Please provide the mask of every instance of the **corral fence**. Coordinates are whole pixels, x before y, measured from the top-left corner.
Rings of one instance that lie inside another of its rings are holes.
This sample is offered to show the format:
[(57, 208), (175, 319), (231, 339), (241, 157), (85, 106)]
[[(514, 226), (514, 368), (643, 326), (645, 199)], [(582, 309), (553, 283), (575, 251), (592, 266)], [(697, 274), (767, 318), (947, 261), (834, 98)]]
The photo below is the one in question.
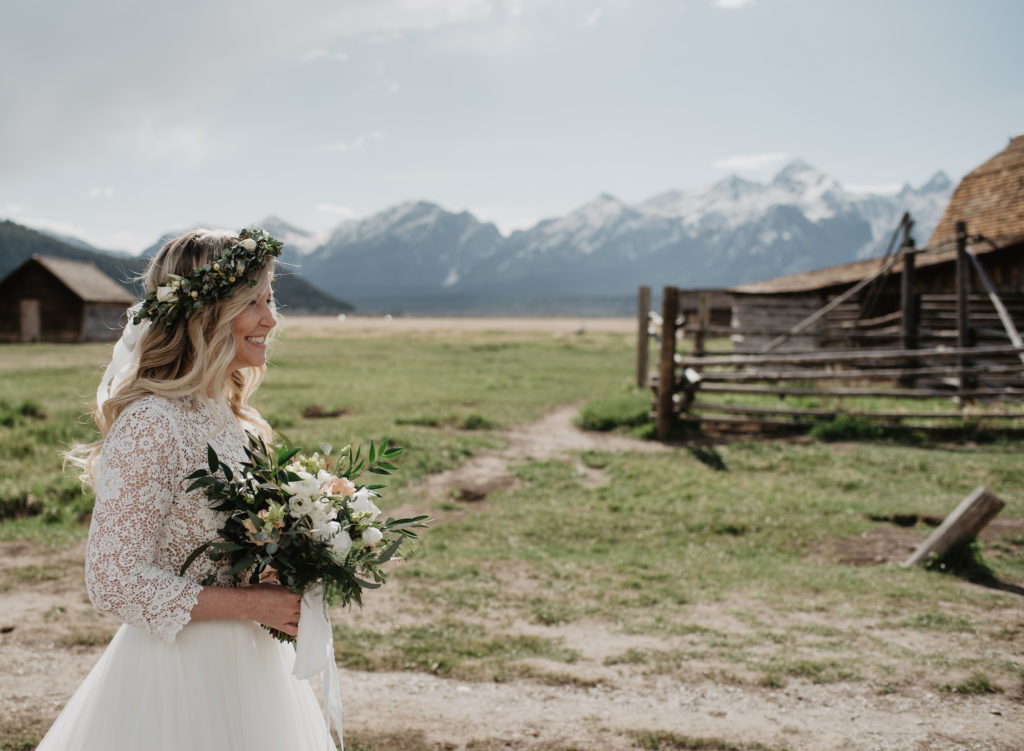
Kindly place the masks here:
[[(957, 224), (955, 291), (923, 294), (915, 290), (915, 249), (909, 234), (909, 216), (900, 223), (904, 237), (899, 252), (887, 254), (877, 270), (790, 326), (772, 325), (777, 316), (787, 315), (785, 300), (751, 316), (750, 309), (740, 325), (734, 312), (732, 326), (712, 325), (710, 294), (702, 298), (696, 315), (680, 316), (678, 287), (663, 287), (661, 318), (649, 312), (650, 288), (639, 288), (637, 382), (653, 389), (657, 437), (665, 439), (681, 422), (723, 429), (740, 427), (761, 431), (804, 430), (849, 414), (880, 425), (942, 430), (968, 419), (983, 425), (1022, 424), (1024, 414), (1014, 402), (1024, 402), (1024, 349), (1016, 322), (1024, 320), (1024, 295), (999, 295), (973, 250), (964, 223)], [(901, 272), (899, 310), (873, 313), (884, 278), (896, 267)], [(656, 372), (651, 372), (647, 359), (650, 333), (655, 333), (660, 344)], [(732, 346), (727, 351), (708, 347), (728, 336)], [(651, 319), (657, 321), (660, 330), (652, 332)], [(985, 294), (970, 294), (971, 284)], [(907, 408), (907, 399), (920, 408)]]

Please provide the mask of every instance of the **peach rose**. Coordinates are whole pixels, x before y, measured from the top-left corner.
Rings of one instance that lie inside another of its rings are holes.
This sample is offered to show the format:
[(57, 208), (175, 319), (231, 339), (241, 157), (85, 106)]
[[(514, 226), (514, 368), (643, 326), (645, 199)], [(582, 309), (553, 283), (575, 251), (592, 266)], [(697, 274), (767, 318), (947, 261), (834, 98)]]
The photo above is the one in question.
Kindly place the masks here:
[(330, 494), (342, 497), (349, 497), (355, 493), (356, 489), (353, 483), (347, 477), (337, 477), (332, 480), (329, 486)]

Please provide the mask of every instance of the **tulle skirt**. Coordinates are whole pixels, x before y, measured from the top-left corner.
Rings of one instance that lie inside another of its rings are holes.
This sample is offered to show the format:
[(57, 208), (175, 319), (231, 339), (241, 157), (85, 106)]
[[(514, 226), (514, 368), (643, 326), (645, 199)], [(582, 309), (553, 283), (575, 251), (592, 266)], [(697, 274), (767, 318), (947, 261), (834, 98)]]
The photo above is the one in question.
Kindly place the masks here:
[(78, 688), (36, 751), (333, 751), (337, 748), (327, 732), (320, 706), (308, 682), (293, 678), (294, 649), (276, 640), (255, 623), (244, 621), (213, 621), (187, 624), (169, 645), (132, 626), (122, 626), (94, 668)]

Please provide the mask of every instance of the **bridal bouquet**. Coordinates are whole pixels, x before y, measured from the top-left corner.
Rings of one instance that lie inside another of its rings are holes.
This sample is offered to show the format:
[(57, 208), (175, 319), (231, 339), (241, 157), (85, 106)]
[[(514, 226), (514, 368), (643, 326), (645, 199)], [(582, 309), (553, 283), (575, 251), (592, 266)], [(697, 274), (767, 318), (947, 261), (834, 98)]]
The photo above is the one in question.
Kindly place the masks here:
[[(382, 521), (375, 499), (382, 484), (356, 486), (362, 472), (387, 476), (395, 467), (391, 462), (403, 449), (371, 443), (367, 455), (346, 446), (332, 463), (330, 446), (321, 446), (322, 453), (305, 454), (298, 448), (268, 447), (262, 439), (250, 434), (241, 474), (236, 475), (208, 444), (208, 468), (198, 470), (185, 478), (192, 481), (188, 489), (204, 488), (212, 508), (228, 516), (217, 538), (194, 549), (181, 568), (181, 574), (204, 552), (213, 561), (225, 561), (235, 582), (257, 583), (269, 568), (280, 583), (298, 595), (314, 585), (320, 585), (329, 602), (361, 603), (361, 590), (380, 587), (387, 579), (382, 565), (396, 556), (407, 541), (418, 538), (413, 529), (427, 525), (427, 516)], [(279, 639), (291, 641), (291, 637), (275, 632)]]

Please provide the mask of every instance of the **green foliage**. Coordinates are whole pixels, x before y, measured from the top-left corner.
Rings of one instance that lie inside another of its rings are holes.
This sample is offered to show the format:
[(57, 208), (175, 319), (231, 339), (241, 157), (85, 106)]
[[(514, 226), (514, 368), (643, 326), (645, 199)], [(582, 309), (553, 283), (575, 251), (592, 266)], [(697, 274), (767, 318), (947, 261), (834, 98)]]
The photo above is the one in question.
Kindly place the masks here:
[(1002, 693), (1003, 689), (997, 685), (993, 684), (984, 674), (974, 674), (969, 678), (957, 684), (945, 684), (942, 689), (949, 692), (971, 695), (976, 695)]
[[(308, 511), (291, 513), (300, 503), (287, 488), (303, 479), (298, 472), (303, 471), (318, 488), (316, 477), (322, 469), (356, 483), (364, 472), (386, 476), (397, 468), (390, 462), (402, 453), (402, 449), (389, 446), (386, 440), (378, 447), (372, 440), (365, 457), (361, 448), (343, 447), (331, 468), (328, 462), (331, 446), (320, 446), (325, 456), (300, 454), (301, 448), (268, 446), (260, 437), (251, 434), (239, 477), (220, 459), (211, 444), (207, 446), (208, 466), (190, 473), (188, 491), (202, 488), (213, 509), (227, 515), (217, 538), (196, 548), (180, 567), (182, 575), (203, 552), (213, 561), (223, 561), (236, 581), (257, 584), (266, 568), (272, 568), (281, 584), (298, 594), (317, 581), (323, 584), (328, 598), (344, 603), (360, 603), (363, 588), (377, 588), (387, 580), (383, 567), (407, 541), (418, 538), (413, 529), (426, 526), (427, 516), (376, 522), (356, 510), (352, 495), (345, 493), (329, 497), (324, 501), (341, 526), (336, 535), (351, 535), (351, 546), (342, 556), (334, 552), (330, 541), (315, 534), (311, 516), (314, 500), (307, 501)], [(379, 532), (376, 542), (360, 543), (371, 527)], [(382, 485), (366, 485), (369, 490), (380, 489)]]
[(638, 731), (634, 733), (637, 742), (641, 748), (651, 751), (772, 751), (772, 749), (759, 743), (748, 744), (744, 743), (736, 744), (719, 739), (687, 736), (667, 731), (648, 730), (650, 731)]
[(449, 619), (421, 625), (397, 627), (385, 633), (339, 625), (334, 625), (335, 653), (340, 665), (354, 669), (391, 670), (418, 670), (443, 675), (467, 677), (495, 677), (494, 668), (504, 661), (539, 657), (570, 663), (578, 659), (578, 653), (552, 640), (526, 635), (494, 634), (480, 625)]
[(632, 388), (627, 391), (623, 391), (602, 396), (587, 402), (580, 411), (575, 423), (583, 430), (610, 431), (620, 428), (633, 428), (650, 424), (651, 398), (649, 390)]
[(0, 399), (0, 426), (9, 427), (19, 426), (33, 420), (46, 419), (41, 406), (33, 400), (29, 399), (23, 400), (16, 404)]
[(979, 542), (975, 539), (968, 539), (951, 546), (942, 556), (934, 557), (925, 564), (927, 569), (960, 577), (976, 583), (988, 583), (995, 580), (994, 572), (983, 556)]

